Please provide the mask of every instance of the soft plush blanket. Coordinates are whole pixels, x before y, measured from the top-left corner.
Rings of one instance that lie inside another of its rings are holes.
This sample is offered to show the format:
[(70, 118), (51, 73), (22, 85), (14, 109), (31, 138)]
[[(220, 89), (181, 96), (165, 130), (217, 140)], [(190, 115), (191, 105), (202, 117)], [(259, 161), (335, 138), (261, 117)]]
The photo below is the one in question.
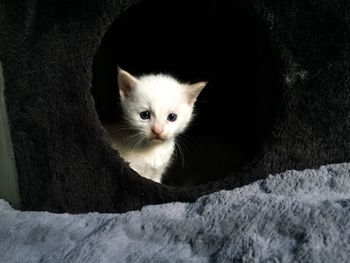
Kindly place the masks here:
[(288, 171), (231, 191), (222, 191), (200, 198), (194, 203), (172, 203), (161, 205), (144, 207), (141, 211), (136, 211), (123, 214), (103, 214), (93, 213), (76, 215), (39, 212), (22, 212), (14, 210), (4, 201), (0, 201), (0, 262), (224, 262), (350, 262), (350, 163), (339, 164), (324, 166), (317, 170)]

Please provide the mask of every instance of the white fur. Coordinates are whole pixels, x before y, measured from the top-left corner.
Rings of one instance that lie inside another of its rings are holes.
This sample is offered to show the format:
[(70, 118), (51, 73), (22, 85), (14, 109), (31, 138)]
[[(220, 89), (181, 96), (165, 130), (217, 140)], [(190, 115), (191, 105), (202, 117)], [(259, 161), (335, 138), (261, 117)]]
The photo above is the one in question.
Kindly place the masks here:
[[(141, 175), (154, 181), (159, 182), (171, 159), (175, 146), (175, 137), (184, 131), (190, 122), (192, 115), (194, 103), (197, 97), (206, 84), (202, 82), (191, 85), (187, 84), (182, 84), (170, 76), (161, 74), (155, 75), (148, 75), (138, 78), (134, 77), (124, 70), (119, 69), (118, 79), (123, 115), (123, 121), (115, 125), (106, 127), (111, 137), (114, 147), (125, 161), (129, 162), (130, 166)], [(161, 140), (155, 139), (152, 130), (156, 125), (162, 127)], [(144, 111), (149, 111), (151, 115), (150, 119), (144, 120), (140, 117), (140, 113)], [(173, 122), (167, 120), (167, 116), (171, 113), (177, 114), (177, 119)]]

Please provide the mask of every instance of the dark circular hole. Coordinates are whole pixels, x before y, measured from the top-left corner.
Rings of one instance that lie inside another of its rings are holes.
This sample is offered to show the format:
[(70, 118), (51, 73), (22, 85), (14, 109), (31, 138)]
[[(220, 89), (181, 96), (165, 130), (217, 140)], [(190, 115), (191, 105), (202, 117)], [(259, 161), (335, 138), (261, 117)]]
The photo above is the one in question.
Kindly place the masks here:
[(264, 28), (262, 20), (247, 7), (229, 1), (199, 0), (176, 0), (171, 1), (149, 0), (131, 7), (114, 22), (106, 33), (96, 53), (93, 65), (93, 78), (92, 93), (94, 97), (97, 111), (102, 122), (118, 121), (121, 115), (118, 102), (117, 69), (118, 65), (135, 75), (160, 72), (171, 74), (180, 80), (192, 82), (205, 80), (210, 81), (200, 96), (196, 106), (197, 115), (190, 128), (186, 132), (182, 150), (184, 158), (176, 158), (164, 178), (164, 183), (171, 185), (195, 185), (219, 179), (247, 164), (257, 156), (270, 133), (278, 111), (281, 92), (281, 75), (277, 59), (271, 43), (268, 31)]

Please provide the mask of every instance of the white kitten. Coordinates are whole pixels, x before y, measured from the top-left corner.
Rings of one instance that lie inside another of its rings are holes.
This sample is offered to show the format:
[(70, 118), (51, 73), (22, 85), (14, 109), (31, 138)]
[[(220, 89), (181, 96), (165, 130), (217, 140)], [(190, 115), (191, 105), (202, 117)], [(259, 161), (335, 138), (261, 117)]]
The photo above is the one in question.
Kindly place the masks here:
[(123, 120), (117, 124), (106, 128), (110, 135), (113, 142), (113, 146), (119, 153), (122, 158), (128, 162), (133, 169), (137, 171), (140, 175), (160, 183), (163, 174), (169, 163), (175, 147), (175, 137), (186, 129), (191, 119), (194, 105), (198, 95), (205, 86), (207, 82), (199, 82), (191, 85), (180, 83), (170, 76), (161, 74), (153, 75), (147, 75), (137, 78), (122, 69), (118, 69), (118, 80), (121, 103), (123, 114)]

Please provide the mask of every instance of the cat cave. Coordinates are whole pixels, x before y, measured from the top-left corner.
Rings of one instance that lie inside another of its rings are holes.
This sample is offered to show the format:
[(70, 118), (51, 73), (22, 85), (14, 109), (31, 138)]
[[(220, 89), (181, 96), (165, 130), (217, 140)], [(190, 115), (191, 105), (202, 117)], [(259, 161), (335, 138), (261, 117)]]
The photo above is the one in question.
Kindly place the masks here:
[[(152, 0), (136, 1), (87, 1), (6, 1), (0, 4), (0, 61), (1, 65), (0, 78), (6, 110), (6, 125), (9, 129), (8, 137), (13, 154), (15, 176), (22, 209), (72, 213), (93, 212), (122, 212), (139, 209), (146, 205), (173, 202), (191, 202), (204, 195), (224, 189), (233, 189), (287, 170), (301, 170), (327, 164), (350, 161), (350, 125), (349, 54), (347, 45), (349, 38), (349, 17), (344, 15), (345, 1), (334, 2), (295, 0), (286, 2), (256, 1), (217, 1), (213, 0), (169, 1)], [(184, 161), (177, 159), (164, 177), (164, 184), (159, 184), (141, 177), (112, 149), (110, 140), (103, 125), (117, 120), (121, 115), (118, 100), (117, 69), (119, 65), (134, 74), (168, 73), (183, 81), (192, 82), (206, 80), (208, 84), (196, 103), (197, 116), (186, 133), (187, 144), (182, 153)], [(10, 165), (3, 158), (4, 167)]]

